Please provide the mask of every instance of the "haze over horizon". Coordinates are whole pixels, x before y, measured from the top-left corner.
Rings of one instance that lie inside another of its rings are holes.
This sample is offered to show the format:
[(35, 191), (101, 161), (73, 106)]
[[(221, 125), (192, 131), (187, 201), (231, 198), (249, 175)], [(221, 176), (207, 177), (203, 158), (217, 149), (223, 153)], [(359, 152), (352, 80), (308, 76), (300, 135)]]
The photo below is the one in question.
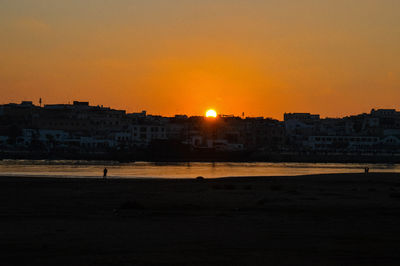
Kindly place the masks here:
[(317, 113), (324, 117), (338, 117), (367, 112), (374, 108), (400, 108), (400, 51), (398, 47), (400, 40), (400, 1), (390, 0), (317, 1), (313, 0), (254, 0), (246, 1), (238, 0), (170, 1), (154, 0), (140, 1), (118, 0), (68, 0), (2, 0), (0, 7), (0, 104), (30, 100), (36, 102), (41, 97), (45, 104), (71, 102), (75, 100), (88, 101), (93, 105), (103, 105), (132, 112), (146, 110), (153, 114), (170, 115), (178, 114), (201, 115), (210, 107), (224, 114), (273, 117), (281, 120), (284, 112), (304, 112)]

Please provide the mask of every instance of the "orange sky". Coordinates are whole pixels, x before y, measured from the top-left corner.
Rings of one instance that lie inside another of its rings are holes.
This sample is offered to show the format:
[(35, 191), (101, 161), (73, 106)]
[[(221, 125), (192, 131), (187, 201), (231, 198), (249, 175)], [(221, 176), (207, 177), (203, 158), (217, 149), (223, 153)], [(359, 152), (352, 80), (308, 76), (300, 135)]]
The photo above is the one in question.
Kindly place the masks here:
[(153, 114), (171, 115), (176, 114), (202, 115), (207, 108), (214, 108), (223, 114), (262, 116), (282, 119), (283, 112), (310, 112), (328, 116), (341, 116), (369, 111), (373, 108), (400, 108), (400, 18), (400, 0), (338, 0), (332, 1), (296, 0), (195, 0), (149, 0), (143, 1), (109, 0), (1, 0), (0, 5), (0, 103), (43, 99), (44, 103), (66, 103), (75, 100), (89, 101), (94, 105), (100, 104), (133, 112), (143, 110)]

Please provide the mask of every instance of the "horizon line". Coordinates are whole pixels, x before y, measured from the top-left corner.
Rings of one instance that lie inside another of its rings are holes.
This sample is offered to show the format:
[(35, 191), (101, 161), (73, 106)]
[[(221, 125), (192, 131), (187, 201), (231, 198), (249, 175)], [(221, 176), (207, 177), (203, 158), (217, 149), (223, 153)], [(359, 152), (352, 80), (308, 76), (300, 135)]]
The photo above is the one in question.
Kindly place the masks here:
[[(107, 108), (112, 110), (123, 111), (127, 114), (139, 114), (145, 112), (147, 116), (156, 116), (167, 117), (172, 118), (178, 116), (187, 116), (188, 118), (193, 117), (205, 117), (205, 115), (190, 115), (182, 113), (176, 113), (172, 116), (159, 114), (148, 114), (147, 110), (143, 110), (138, 111), (128, 112), (127, 109), (115, 109), (110, 106), (102, 105), (99, 104), (95, 105), (90, 105), (90, 101), (84, 101), (80, 100), (68, 101), (68, 103), (48, 103), (44, 104), (40, 97), (39, 105), (35, 105), (34, 101), (28, 100), (21, 100), (20, 103), (13, 102), (5, 103), (0, 104), (0, 106), (5, 105), (13, 104), (20, 105), (27, 104), (31, 104), (32, 106), (44, 108), (45, 106), (58, 105), (68, 105), (72, 106), (82, 104), (86, 104), (90, 107), (94, 107)], [(330, 116), (321, 117), (320, 113), (306, 112), (283, 112), (282, 114), (283, 118), (286, 114), (303, 114), (318, 115), (320, 119), (340, 119), (348, 117), (362, 115), (367, 114), (371, 114), (371, 112), (378, 110), (388, 110), (398, 112), (396, 108), (371, 108), (369, 113), (367, 112), (363, 112), (356, 114), (351, 114), (343, 116), (329, 117)], [(251, 116), (240, 115), (228, 114), (223, 114), (222, 112), (218, 112), (218, 117), (233, 117), (245, 119), (246, 118), (256, 118), (271, 119), (281, 121), (280, 119), (275, 118), (267, 116), (257, 116), (259, 115)], [(245, 115), (245, 112), (241, 113)]]

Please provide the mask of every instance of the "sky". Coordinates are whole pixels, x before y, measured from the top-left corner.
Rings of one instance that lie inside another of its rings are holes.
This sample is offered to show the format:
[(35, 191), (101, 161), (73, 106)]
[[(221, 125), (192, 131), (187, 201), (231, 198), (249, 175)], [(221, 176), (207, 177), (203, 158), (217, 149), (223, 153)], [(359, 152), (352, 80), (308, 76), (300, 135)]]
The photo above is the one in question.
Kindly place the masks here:
[(152, 114), (171, 115), (177, 114), (202, 115), (209, 108), (215, 108), (218, 113), (238, 115), (271, 117), (281, 119), (284, 112), (306, 112), (317, 113), (324, 117), (338, 117), (367, 112), (374, 108), (400, 108), (400, 0), (145, 0), (0, 0), (0, 104), (30, 100), (37, 104), (40, 97), (45, 104), (71, 102), (75, 100), (88, 101), (93, 105), (103, 105), (134, 112), (145, 110)]

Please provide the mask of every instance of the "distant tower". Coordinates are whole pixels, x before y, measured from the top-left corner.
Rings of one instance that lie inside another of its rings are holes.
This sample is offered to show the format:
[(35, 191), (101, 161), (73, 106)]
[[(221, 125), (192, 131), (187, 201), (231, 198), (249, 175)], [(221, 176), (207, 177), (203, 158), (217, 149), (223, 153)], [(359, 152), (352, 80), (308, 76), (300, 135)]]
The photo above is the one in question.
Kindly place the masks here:
[(40, 98), (39, 100), (40, 108), (42, 105), (42, 98)]
[(245, 114), (246, 113), (242, 112), (242, 118), (244, 118)]

